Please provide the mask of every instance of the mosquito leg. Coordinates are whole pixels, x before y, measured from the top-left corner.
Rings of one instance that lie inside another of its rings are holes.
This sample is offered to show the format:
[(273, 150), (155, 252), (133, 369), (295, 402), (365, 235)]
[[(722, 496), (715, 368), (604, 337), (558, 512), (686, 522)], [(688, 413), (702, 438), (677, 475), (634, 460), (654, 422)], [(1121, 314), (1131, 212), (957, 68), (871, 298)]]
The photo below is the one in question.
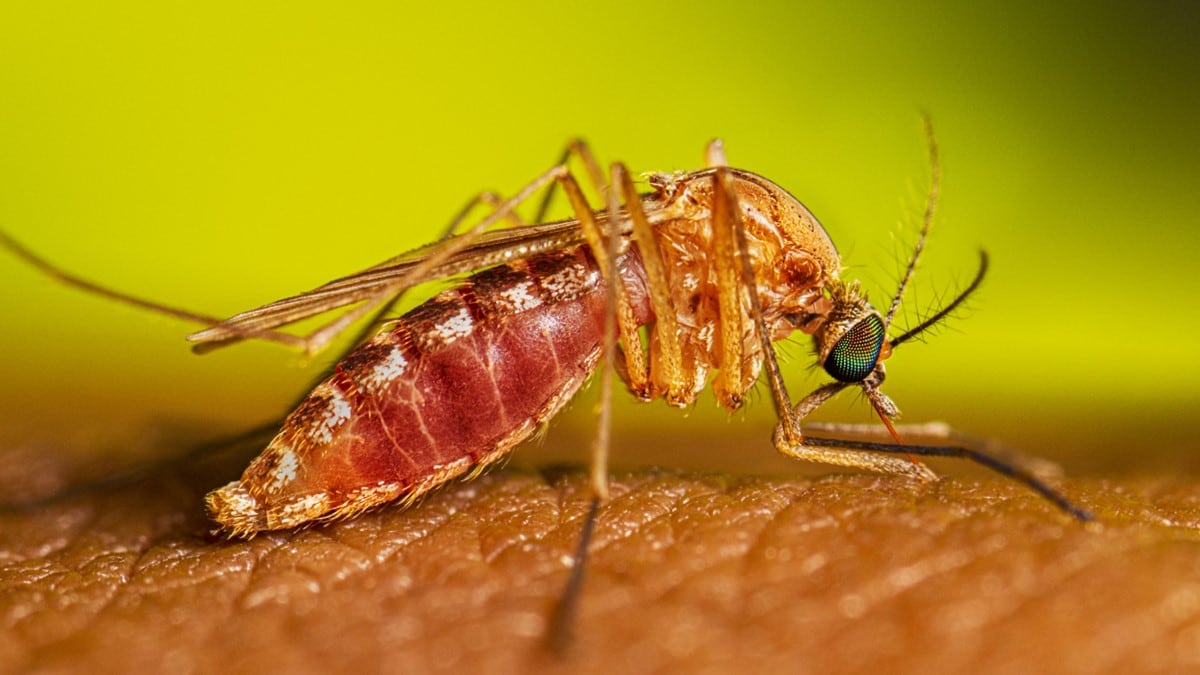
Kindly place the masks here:
[[(830, 445), (823, 443), (821, 439), (802, 438), (799, 442), (783, 431), (785, 423), (781, 422), (774, 436), (775, 447), (780, 453), (798, 460), (843, 467), (862, 469), (882, 473), (906, 476), (924, 482), (936, 481), (938, 476), (923, 464), (913, 461), (906, 457), (884, 455), (870, 449), (859, 450), (854, 446)], [(897, 448), (905, 448), (909, 446), (893, 445)]]
[[(402, 296), (396, 294), (376, 312), (373, 318), (364, 325), (350, 342), (346, 350), (331, 361), (335, 364), (341, 361), (349, 352), (372, 336), (395, 308)], [(503, 201), (494, 191), (483, 191), (471, 198), (446, 226), (437, 241), (444, 241), (454, 236), (454, 233), (474, 208), (481, 204), (490, 205), (495, 211)], [(327, 377), (330, 372), (324, 371), (320, 375), (290, 408), (295, 408), (308, 397), (308, 392)], [(526, 225), (515, 212), (509, 212), (508, 219), (516, 228)]]
[[(807, 396), (793, 408), (778, 409), (781, 418), (773, 438), (777, 450), (783, 454), (796, 459), (824, 464), (862, 469), (891, 474), (904, 475), (923, 481), (936, 480), (937, 476), (924, 465), (906, 457), (898, 457), (850, 448), (832, 447), (809, 444), (800, 431), (800, 421), (846, 387), (847, 383), (835, 382), (820, 387)], [(768, 373), (778, 373), (778, 364), (772, 349), (767, 356), (765, 366)], [(783, 387), (781, 376), (778, 380), (778, 386)], [(769, 376), (769, 381), (775, 382), (777, 378)]]
[[(746, 252), (745, 237), (738, 211), (738, 205), (730, 187), (727, 169), (718, 166), (712, 178), (712, 197), (713, 261), (718, 290), (718, 333), (721, 346), (721, 358), (718, 375), (713, 384), (714, 393), (725, 407), (734, 409), (740, 406), (743, 395), (752, 384), (751, 375), (753, 371), (746, 350), (745, 337), (763, 329), (753, 273)], [(753, 316), (747, 316), (746, 303)]]
[[(916, 443), (931, 443), (943, 441), (955, 441), (968, 442), (969, 437), (956, 431), (946, 423), (939, 422), (897, 424), (893, 426), (897, 433), (907, 439), (911, 439)], [(880, 438), (884, 439), (891, 438), (890, 433), (886, 428), (875, 424), (811, 422), (806, 425), (807, 431), (828, 434), (845, 434)]]
[[(640, 337), (627, 292), (622, 282), (617, 268), (620, 228), (610, 219), (608, 229), (602, 229), (585, 199), (577, 181), (569, 172), (558, 179), (572, 205), (590, 250), (604, 278), (608, 296), (600, 377), (601, 395), (597, 439), (593, 454), (591, 474), (592, 489), (603, 499), (607, 498), (607, 464), (611, 407), (611, 376), (615, 364), (617, 336), (626, 346), (624, 351), (629, 375), (636, 382), (644, 384), (647, 370), (646, 359), (640, 347)], [(616, 193), (609, 193), (609, 210), (615, 211)]]
[[(583, 139), (577, 138), (571, 140), (564, 149), (559, 159), (558, 165), (567, 165), (572, 157), (578, 157), (583, 164), (590, 183), (597, 193), (603, 194), (605, 188), (604, 175), (589, 146)], [(533, 222), (538, 224), (543, 223), (548, 212), (555, 194), (557, 185), (548, 189), (540, 203)]]
[[(573, 628), (581, 598), (591, 541), (602, 502), (608, 500), (608, 458), (611, 440), (612, 398), (617, 324), (615, 307), (618, 294), (615, 287), (620, 283), (616, 276), (615, 255), (611, 255), (609, 259), (614, 265), (608, 269), (612, 276), (606, 275), (609, 302), (605, 317), (602, 368), (600, 374), (600, 397), (596, 435), (589, 474), (592, 496), (563, 593), (550, 618), (550, 626), (547, 637), (550, 649), (559, 656), (565, 653), (573, 640)], [(614, 244), (615, 237), (609, 237), (609, 245)]]
[[(1062, 475), (1062, 471), (1058, 464), (1040, 457), (1027, 455), (994, 439), (977, 437), (957, 431), (945, 422), (935, 422), (900, 424), (894, 426), (896, 432), (907, 442), (919, 445), (950, 444), (962, 445), (1001, 458), (1020, 466), (1041, 477), (1054, 477)], [(823, 423), (808, 423), (805, 431), (824, 436), (831, 435), (878, 439), (889, 443), (892, 437), (885, 427), (871, 424)]]
[(379, 291), (375, 297), (307, 336), (305, 340), (306, 352), (314, 353), (322, 349), (338, 334), (383, 303), (389, 301), (413, 284), (414, 280), (421, 279), (456, 253), (466, 248), (495, 223), (510, 216), (517, 206), (542, 187), (569, 174), (565, 166), (557, 165), (533, 180), (512, 197), (500, 203), (492, 213), (460, 236), (448, 240), (432, 254), (399, 278)]
[[(1039, 476), (1025, 468), (1004, 458), (982, 450), (963, 446), (927, 446), (834, 439), (808, 438), (805, 444), (811, 448), (867, 454), (894, 453), (908, 455), (950, 457), (968, 460), (1020, 482), (1039, 494), (1069, 515), (1083, 522), (1093, 521), (1094, 517), (1089, 511), (1077, 505), (1063, 494), (1042, 480)], [(888, 457), (908, 464), (908, 460), (897, 457)]]
[[(513, 196), (501, 202), (491, 214), (462, 234), (440, 244), (426, 257), (395, 279), (377, 289), (358, 306), (302, 338), (305, 351), (311, 354), (318, 352), (349, 326), (373, 312), (384, 303), (389, 301), (442, 265), (456, 254), (468, 247), (495, 223), (510, 216), (518, 206), (539, 190), (569, 173), (565, 166), (557, 165), (542, 173)], [(254, 336), (244, 334), (242, 329), (224, 324), (220, 324), (189, 336), (190, 340), (202, 344), (214, 342), (220, 343), (240, 340)]]
[[(538, 177), (509, 199), (497, 201), (492, 193), (484, 193), (469, 201), (455, 219), (449, 231), (454, 231), (477, 203), (494, 203), (494, 212), (459, 236), (442, 239), (420, 263), (408, 268), (406, 273), (360, 297), (358, 306), (305, 336), (284, 335), (290, 345), (300, 347), (310, 355), (320, 351), (341, 332), (371, 312), (390, 296), (403, 293), (408, 287), (425, 278), (433, 270), (478, 240), (479, 236), (502, 219), (510, 220), (515, 224), (523, 224), (515, 209), (539, 190), (548, 186), (553, 190), (559, 177), (569, 171), (565, 163), (559, 163)], [(251, 315), (266, 308), (259, 308), (225, 320), (188, 336), (194, 344), (193, 349), (200, 353), (258, 336), (254, 329), (247, 327)], [(568, 145), (564, 159), (578, 154), (587, 167), (588, 174), (597, 185), (597, 190), (602, 192), (602, 176), (588, 147), (581, 141), (577, 140)], [(393, 258), (376, 266), (381, 268), (394, 263)], [(273, 325), (289, 322), (280, 320)]]
[[(0, 230), (0, 248), (6, 248), (17, 257), (56, 281), (63, 284), (106, 299), (184, 320), (211, 326), (220, 323), (221, 319), (145, 299), (103, 286), (69, 273), (34, 253), (4, 232)], [(289, 334), (272, 331), (257, 331), (252, 337), (279, 342), (293, 346), (301, 345), (303, 340)]]
[[(471, 198), (445, 227), (438, 241), (444, 241), (451, 238), (473, 209), (481, 204), (490, 205), (495, 212), (504, 202), (494, 191), (483, 191)], [(402, 296), (396, 294), (376, 312), (373, 318), (362, 327), (344, 351), (330, 362), (334, 364), (338, 363), (354, 349), (372, 336), (395, 308)], [(308, 397), (309, 393), (330, 374), (330, 370), (325, 370), (311, 382), (289, 409), (294, 409)], [(506, 218), (517, 228), (526, 225), (515, 212), (510, 210)]]
[[(848, 385), (839, 381), (818, 388), (793, 407), (785, 385), (774, 349), (759, 311), (752, 296), (753, 314), (763, 353), (764, 368), (779, 421), (773, 439), (778, 451), (790, 457), (813, 462), (908, 476), (925, 481), (936, 479), (936, 474), (915, 460), (913, 456), (944, 456), (969, 460), (1022, 483), (1074, 518), (1085, 522), (1093, 520), (1092, 515), (1043, 481), (1034, 471), (989, 449), (960, 446), (932, 446), (804, 437), (800, 428), (801, 420)], [(749, 265), (748, 250), (743, 231), (737, 227), (738, 245), (743, 257), (743, 283), (753, 288), (753, 270)], [(929, 213), (936, 201), (936, 186), (931, 192), (922, 239), (928, 228)], [(935, 183), (937, 174), (936, 146), (930, 133), (931, 152), (935, 166)], [(925, 426), (925, 430), (941, 434), (949, 428)], [(909, 278), (917, 256), (914, 255), (905, 274), (905, 282)], [(981, 270), (971, 288), (978, 284), (986, 267), (986, 255)], [(827, 429), (844, 430), (848, 428), (828, 425)], [(906, 340), (913, 333), (902, 336)]]
[(552, 652), (561, 656), (567, 651), (573, 641), (573, 629), (578, 609), (583, 585), (588, 554), (601, 502), (599, 496), (593, 496), (586, 514), (568, 578), (564, 591), (550, 618), (550, 625), (547, 635), (548, 645)]
[[(622, 198), (631, 221), (632, 236), (639, 248), (647, 277), (650, 303), (656, 319), (651, 327), (651, 345), (657, 345), (660, 351), (656, 359), (647, 358), (650, 370), (644, 391), (638, 391), (631, 378), (631, 385), (639, 396), (649, 399), (665, 390), (668, 402), (673, 405), (684, 405), (694, 399), (693, 384), (684, 377), (682, 361), (682, 348), (678, 337), (680, 333), (676, 311), (671, 301), (666, 273), (660, 249), (644, 210), (640, 196), (625, 166), (616, 162), (612, 167), (612, 185)], [(610, 222), (615, 222), (616, 216), (610, 215)], [(626, 351), (633, 347), (626, 343)], [(617, 212), (610, 206), (611, 214)]]
[(626, 345), (625, 352), (630, 378), (646, 380), (645, 364), (637, 365), (637, 355), (643, 358), (636, 324), (629, 305), (628, 294), (620, 277), (617, 265), (621, 232), (616, 219), (620, 204), (615, 191), (608, 191), (607, 198), (610, 216), (607, 231), (601, 230), (574, 177), (568, 173), (559, 180), (571, 203), (604, 279), (607, 298), (602, 336), (599, 404), (596, 433), (589, 475), (592, 497), (564, 591), (552, 615), (548, 639), (552, 651), (562, 655), (570, 645), (575, 615), (578, 611), (590, 543), (601, 503), (608, 499), (608, 460), (611, 442), (612, 398), (618, 331)]
[[(493, 210), (498, 209), (504, 200), (496, 193), (492, 191), (483, 191), (471, 198), (455, 216), (443, 231), (437, 241), (444, 241), (452, 237), (460, 226), (474, 209), (481, 204), (491, 206)], [(525, 223), (516, 212), (512, 211), (506, 217), (514, 227), (523, 227)]]

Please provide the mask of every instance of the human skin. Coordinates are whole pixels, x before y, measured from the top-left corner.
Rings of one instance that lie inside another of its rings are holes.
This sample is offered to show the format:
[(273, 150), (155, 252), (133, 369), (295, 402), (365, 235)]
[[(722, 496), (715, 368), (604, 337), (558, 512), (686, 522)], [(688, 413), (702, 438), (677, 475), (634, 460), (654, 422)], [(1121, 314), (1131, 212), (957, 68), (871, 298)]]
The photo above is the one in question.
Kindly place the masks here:
[(549, 618), (563, 588), (589, 498), (582, 469), (558, 472), (506, 469), (443, 489), (409, 510), (386, 507), (344, 522), (232, 541), (215, 535), (201, 507), (203, 493), (237, 470), (234, 457), (155, 472), (139, 481), (25, 509), (0, 511), (0, 670), (11, 672), (715, 672), (980, 672), (1178, 672), (1200, 666), (1200, 483), (1178, 478), (1060, 480), (1063, 491), (1096, 514), (1099, 526), (1083, 526), (1019, 485), (997, 478), (946, 478), (929, 486), (894, 477), (836, 474), (812, 477), (758, 477), (647, 470), (615, 475), (611, 500), (601, 508), (571, 647), (557, 657), (545, 646)]

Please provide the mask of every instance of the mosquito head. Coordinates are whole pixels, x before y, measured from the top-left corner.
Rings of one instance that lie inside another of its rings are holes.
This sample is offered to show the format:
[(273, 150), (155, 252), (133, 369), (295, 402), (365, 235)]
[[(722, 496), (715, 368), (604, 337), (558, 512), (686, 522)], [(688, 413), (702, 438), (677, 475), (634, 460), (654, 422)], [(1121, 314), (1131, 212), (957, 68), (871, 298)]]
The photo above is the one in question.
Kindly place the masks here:
[[(898, 407), (879, 389), (887, 376), (883, 363), (897, 346), (918, 335), (944, 320), (980, 286), (988, 268), (987, 254), (981, 251), (980, 267), (973, 281), (949, 303), (915, 327), (892, 339), (887, 339), (890, 319), (899, 303), (899, 292), (893, 300), (890, 313), (886, 318), (872, 307), (856, 282), (848, 284), (838, 281), (826, 288), (831, 306), (814, 334), (819, 360), (826, 372), (837, 381), (835, 391), (850, 385), (858, 385), (896, 441), (901, 442), (890, 422), (900, 415)], [(812, 407), (802, 402), (806, 412)], [(820, 396), (816, 400), (823, 401), (829, 396)], [(826, 389), (822, 387), (810, 397)]]
[(877, 364), (890, 355), (890, 346), (887, 342), (887, 327), (881, 314), (868, 303), (857, 282), (850, 284), (835, 284), (829, 288), (831, 308), (822, 326), (814, 335), (820, 362), (828, 374), (838, 381), (849, 384), (864, 382), (876, 369)]
[(868, 303), (857, 282), (850, 284), (836, 282), (827, 288), (830, 302), (830, 308), (825, 320), (814, 334), (819, 359), (823, 367), (837, 382), (818, 389), (800, 404), (807, 411), (841, 389), (851, 385), (858, 385), (897, 443), (902, 442), (891, 423), (900, 415), (899, 408), (879, 389), (887, 375), (882, 361), (890, 356), (892, 344), (887, 341), (887, 323), (883, 316)]
[[(814, 334), (819, 359), (826, 372), (839, 382), (871, 386), (869, 378), (883, 360), (889, 358), (894, 348), (940, 323), (956, 309), (980, 286), (987, 271), (989, 262), (986, 252), (980, 250), (980, 265), (975, 277), (953, 300), (916, 326), (889, 341), (887, 337), (890, 322), (870, 305), (857, 282), (848, 284), (836, 283), (828, 288), (831, 306), (822, 324)], [(898, 295), (892, 306), (898, 305)]]

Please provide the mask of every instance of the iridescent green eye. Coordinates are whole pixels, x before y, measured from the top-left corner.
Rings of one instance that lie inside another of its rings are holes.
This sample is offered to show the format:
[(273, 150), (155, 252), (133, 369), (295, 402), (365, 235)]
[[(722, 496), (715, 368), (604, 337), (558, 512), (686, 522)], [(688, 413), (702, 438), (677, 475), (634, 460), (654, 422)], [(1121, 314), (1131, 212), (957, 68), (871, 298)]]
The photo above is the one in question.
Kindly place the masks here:
[(848, 332), (839, 339), (830, 352), (823, 365), (826, 371), (837, 380), (843, 382), (859, 382), (866, 378), (874, 369), (886, 337), (886, 332), (882, 319), (876, 314), (870, 314), (852, 326)]

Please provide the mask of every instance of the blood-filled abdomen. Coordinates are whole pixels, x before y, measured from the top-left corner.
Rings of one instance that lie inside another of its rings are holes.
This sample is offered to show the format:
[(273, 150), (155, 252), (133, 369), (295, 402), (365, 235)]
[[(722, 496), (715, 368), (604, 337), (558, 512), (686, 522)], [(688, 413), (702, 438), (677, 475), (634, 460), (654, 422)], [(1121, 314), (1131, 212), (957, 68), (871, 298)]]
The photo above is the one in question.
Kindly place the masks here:
[[(285, 421), (280, 432), (238, 480), (210, 493), (206, 500), (214, 519), (233, 535), (250, 536), (256, 532), (351, 516), (368, 508), (399, 499), (408, 502), (451, 479), (500, 459), (566, 403), (595, 367), (599, 358), (607, 296), (602, 277), (586, 249), (575, 247), (482, 271), (385, 326), (373, 339), (352, 351)], [(620, 259), (621, 274), (639, 324), (651, 321), (640, 260), (635, 249)]]

